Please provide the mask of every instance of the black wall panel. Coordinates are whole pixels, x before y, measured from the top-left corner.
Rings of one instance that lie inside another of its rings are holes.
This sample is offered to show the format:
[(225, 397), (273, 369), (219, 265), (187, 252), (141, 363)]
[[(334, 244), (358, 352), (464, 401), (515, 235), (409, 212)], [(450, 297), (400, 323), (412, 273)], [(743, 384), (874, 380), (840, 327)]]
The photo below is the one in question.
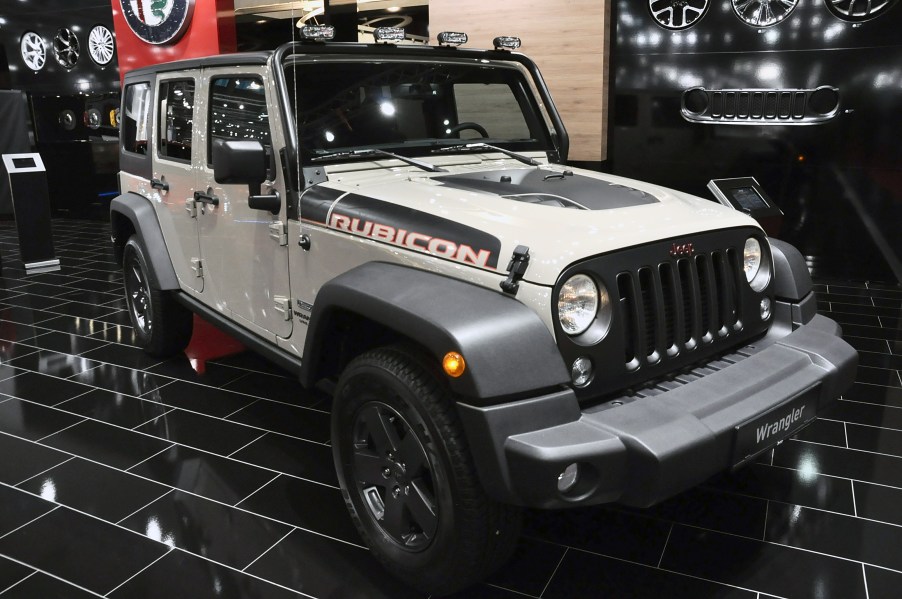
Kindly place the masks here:
[[(827, 0), (800, 0), (784, 20), (767, 27), (754, 27), (739, 19), (729, 0), (711, 2), (705, 14), (689, 27), (675, 32), (659, 24), (649, 8), (688, 3), (662, 0), (618, 0), (615, 5), (616, 33), (611, 69), (613, 74), (611, 162), (614, 173), (646, 179), (708, 198), (705, 184), (711, 178), (756, 176), (787, 215), (780, 236), (798, 246), (820, 276), (895, 280), (902, 276), (902, 237), (897, 230), (902, 218), (902, 65), (902, 3), (892, 0), (873, 19), (860, 23), (845, 22), (830, 12)], [(689, 123), (681, 114), (684, 91), (696, 87), (717, 90), (811, 89), (827, 85), (839, 89), (839, 106), (835, 116), (820, 124), (793, 125), (778, 117), (753, 125)], [(786, 4), (752, 1), (751, 6)], [(689, 5), (702, 5), (702, 0), (690, 0)]]

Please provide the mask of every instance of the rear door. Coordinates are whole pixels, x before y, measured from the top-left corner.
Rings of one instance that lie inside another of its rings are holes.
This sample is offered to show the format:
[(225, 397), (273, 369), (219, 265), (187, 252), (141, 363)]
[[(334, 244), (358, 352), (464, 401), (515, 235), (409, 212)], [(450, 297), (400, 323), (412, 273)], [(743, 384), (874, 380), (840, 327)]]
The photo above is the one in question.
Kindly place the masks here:
[(154, 188), (153, 200), (161, 205), (157, 210), (172, 262), (183, 289), (192, 289), (198, 293), (204, 291), (204, 280), (200, 260), (201, 256), (193, 196), (195, 189), (195, 163), (201, 159), (195, 149), (197, 132), (194, 125), (196, 121), (195, 91), (198, 85), (198, 72), (159, 75), (156, 84), (156, 102), (151, 184)]

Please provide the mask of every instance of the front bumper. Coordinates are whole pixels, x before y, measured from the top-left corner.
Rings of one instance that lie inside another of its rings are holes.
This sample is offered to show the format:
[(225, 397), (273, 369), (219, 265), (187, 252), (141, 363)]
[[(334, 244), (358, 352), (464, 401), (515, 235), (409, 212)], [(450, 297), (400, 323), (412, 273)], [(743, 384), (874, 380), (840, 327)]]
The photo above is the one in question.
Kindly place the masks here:
[[(743, 435), (747, 439), (750, 426), (759, 427), (764, 414), (777, 423), (803, 401), (810, 407), (798, 424), (806, 422), (812, 408), (820, 411), (852, 383), (857, 365), (857, 352), (840, 338), (840, 326), (824, 316), (815, 316), (785, 336), (769, 335), (749, 348), (749, 357), (711, 374), (661, 394), (613, 407), (609, 404), (581, 410), (573, 391), (566, 389), (529, 399), (487, 407), (457, 404), (482, 481), (489, 495), (505, 503), (547, 508), (614, 502), (640, 507), (649, 506), (696, 485), (749, 457), (737, 448), (738, 428), (746, 424)], [(580, 465), (580, 481), (566, 494), (558, 490), (558, 475), (573, 462)], [(756, 453), (768, 449), (786, 434), (774, 434), (752, 448)]]

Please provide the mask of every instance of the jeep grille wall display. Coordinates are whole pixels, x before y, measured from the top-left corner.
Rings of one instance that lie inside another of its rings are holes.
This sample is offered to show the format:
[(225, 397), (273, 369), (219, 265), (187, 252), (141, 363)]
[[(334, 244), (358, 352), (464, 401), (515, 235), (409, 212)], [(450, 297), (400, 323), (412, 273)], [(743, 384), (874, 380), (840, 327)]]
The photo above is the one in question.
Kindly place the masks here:
[(649, 11), (658, 24), (667, 29), (678, 30), (689, 28), (702, 18), (709, 8), (709, 0), (648, 0)]
[(749, 25), (756, 27), (766, 27), (774, 25), (782, 21), (796, 8), (799, 0), (732, 0), (733, 9), (738, 17)]
[(88, 37), (88, 46), (89, 54), (95, 63), (102, 66), (108, 64), (111, 60), (114, 54), (115, 46), (113, 35), (108, 28), (102, 25), (98, 25), (90, 30)]
[(76, 36), (69, 28), (60, 28), (55, 36), (53, 40), (53, 49), (54, 55), (59, 64), (67, 69), (71, 69), (77, 64), (80, 53), (80, 46)]
[(845, 21), (854, 22), (864, 22), (880, 16), (886, 12), (891, 7), (896, 4), (897, 0), (824, 0), (825, 5), (834, 16)]
[(35, 71), (39, 71), (43, 68), (46, 60), (46, 49), (43, 38), (39, 34), (30, 31), (23, 34), (20, 44), (20, 50), (21, 56), (26, 66)]

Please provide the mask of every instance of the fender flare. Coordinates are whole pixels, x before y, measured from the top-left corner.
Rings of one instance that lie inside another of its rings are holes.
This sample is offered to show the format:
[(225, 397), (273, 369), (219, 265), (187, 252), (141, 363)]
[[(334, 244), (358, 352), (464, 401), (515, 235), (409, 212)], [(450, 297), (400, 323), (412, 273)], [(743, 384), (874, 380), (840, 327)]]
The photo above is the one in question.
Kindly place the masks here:
[(772, 238), (767, 238), (773, 255), (774, 267), (774, 292), (777, 297), (795, 302), (803, 300), (813, 289), (813, 283), (806, 263), (800, 252), (793, 246), (787, 242)]
[(517, 300), (486, 288), (430, 272), (382, 262), (370, 262), (353, 269), (326, 283), (316, 296), (305, 345), (301, 379), (305, 385), (312, 384), (320, 350), (327, 340), (331, 312), (343, 310), (371, 320), (421, 344), (430, 352), (439, 364), (448, 351), (459, 351), (464, 357), (468, 368), (460, 378), (447, 378), (452, 391), (460, 395), (484, 400), (553, 388), (570, 382), (569, 374), (551, 333), (535, 312)]
[[(148, 261), (149, 274), (157, 288), (163, 290), (179, 289), (180, 285), (170, 258), (155, 209), (149, 200), (140, 195), (130, 192), (115, 197), (110, 204), (111, 225), (115, 236), (117, 219), (124, 218), (130, 221), (141, 243)], [(127, 240), (120, 240), (123, 245)]]

